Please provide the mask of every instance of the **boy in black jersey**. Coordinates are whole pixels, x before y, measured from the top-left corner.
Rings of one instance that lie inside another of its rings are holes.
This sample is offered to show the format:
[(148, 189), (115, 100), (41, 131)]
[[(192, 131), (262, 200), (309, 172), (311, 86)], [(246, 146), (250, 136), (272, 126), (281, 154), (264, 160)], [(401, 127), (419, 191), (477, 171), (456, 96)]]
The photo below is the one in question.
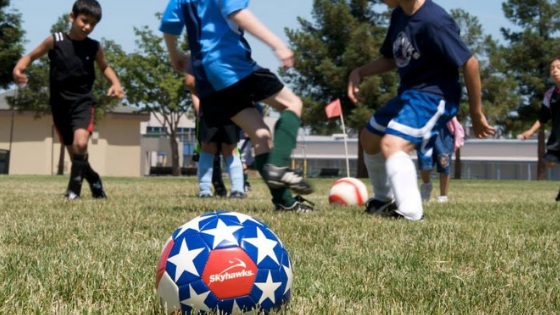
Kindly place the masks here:
[[(535, 122), (531, 128), (525, 131), (520, 135), (520, 139), (524, 140), (530, 138), (534, 132), (541, 128), (546, 123), (550, 120), (552, 120), (552, 125), (550, 134), (546, 144), (547, 151), (543, 158), (547, 164), (548, 167), (553, 167), (560, 163), (560, 55), (551, 60), (549, 68), (550, 78), (554, 81), (555, 85), (546, 92), (543, 100), (539, 117)], [(556, 197), (556, 201), (560, 201), (560, 191)]]
[(87, 159), (87, 147), (90, 135), (93, 130), (93, 113), (95, 102), (93, 95), (92, 88), (95, 78), (94, 62), (96, 63), (103, 74), (112, 84), (107, 93), (111, 97), (123, 98), (124, 93), (120, 83), (115, 73), (106, 60), (100, 43), (88, 37), (102, 17), (101, 5), (95, 0), (77, 0), (74, 4), (69, 17), (72, 24), (71, 29), (65, 33), (55, 33), (48, 37), (34, 50), (19, 60), (13, 71), (14, 80), (19, 85), (25, 85), (28, 81), (28, 77), (24, 73), (25, 69), (36, 59), (48, 53), (50, 64), (50, 104), (54, 123), (61, 142), (66, 146), (72, 160), (71, 173), (67, 191), (65, 195), (68, 200), (79, 199), (83, 177), (88, 181), (94, 198), (106, 198), (100, 177), (91, 167)]

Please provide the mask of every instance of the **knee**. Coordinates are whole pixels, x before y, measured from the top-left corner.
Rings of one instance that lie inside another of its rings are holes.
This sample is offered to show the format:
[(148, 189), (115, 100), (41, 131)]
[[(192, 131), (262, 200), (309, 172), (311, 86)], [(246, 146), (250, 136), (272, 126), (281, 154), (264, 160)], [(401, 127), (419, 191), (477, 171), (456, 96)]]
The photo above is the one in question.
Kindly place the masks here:
[(78, 139), (74, 141), (73, 146), (75, 153), (81, 154), (85, 154), (85, 152), (87, 152), (88, 143), (88, 139), (87, 138), (85, 139)]
[(302, 117), (301, 116), (303, 105), (302, 100), (297, 96), (294, 95), (293, 99), (290, 102), (287, 107), (288, 110), (293, 111), (298, 117)]
[(362, 145), (363, 150), (368, 154), (376, 154), (380, 152), (380, 144), (381, 138), (377, 135), (373, 133), (366, 128), (363, 128), (360, 134), (360, 141)]
[(253, 145), (255, 152), (256, 155), (263, 153), (269, 152), (272, 145), (272, 137), (270, 131), (267, 129), (260, 129), (251, 137), (251, 141)]

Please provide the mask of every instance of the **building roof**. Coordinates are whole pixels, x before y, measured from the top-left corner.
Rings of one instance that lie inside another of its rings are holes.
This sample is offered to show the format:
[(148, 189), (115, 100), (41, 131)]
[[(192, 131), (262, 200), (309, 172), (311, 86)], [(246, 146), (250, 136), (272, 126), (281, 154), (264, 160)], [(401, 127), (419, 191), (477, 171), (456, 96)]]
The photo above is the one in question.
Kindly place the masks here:
[[(115, 107), (108, 111), (111, 113), (120, 114), (145, 114), (142, 112), (140, 112), (139, 108), (131, 106), (126, 106), (121, 103), (120, 103), (115, 106)], [(1, 93), (0, 94), (0, 111), (7, 111), (11, 110), (11, 109), (6, 99), (7, 96), (13, 96), (16, 94), (16, 90), (9, 90)]]

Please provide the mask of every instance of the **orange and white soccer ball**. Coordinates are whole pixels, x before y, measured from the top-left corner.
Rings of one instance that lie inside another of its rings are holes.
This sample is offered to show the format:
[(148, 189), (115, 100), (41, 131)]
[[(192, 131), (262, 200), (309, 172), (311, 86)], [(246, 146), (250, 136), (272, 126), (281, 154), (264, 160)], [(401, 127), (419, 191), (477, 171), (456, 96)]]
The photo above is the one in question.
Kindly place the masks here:
[(368, 198), (368, 192), (367, 188), (364, 183), (360, 180), (355, 178), (350, 177), (347, 177), (336, 180), (330, 188), (329, 193), (329, 202), (330, 204), (347, 206), (356, 205), (360, 206), (364, 205)]

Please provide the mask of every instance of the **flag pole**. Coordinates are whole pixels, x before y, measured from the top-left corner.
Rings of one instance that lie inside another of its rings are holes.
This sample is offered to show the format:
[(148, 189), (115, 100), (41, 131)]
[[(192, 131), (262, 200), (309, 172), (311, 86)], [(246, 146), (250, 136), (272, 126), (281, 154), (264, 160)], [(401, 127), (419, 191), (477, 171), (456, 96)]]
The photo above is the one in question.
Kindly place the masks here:
[(342, 128), (344, 139), (345, 155), (346, 163), (347, 177), (350, 177), (349, 164), (348, 148), (347, 143), (347, 137), (342, 111), (340, 115)]

